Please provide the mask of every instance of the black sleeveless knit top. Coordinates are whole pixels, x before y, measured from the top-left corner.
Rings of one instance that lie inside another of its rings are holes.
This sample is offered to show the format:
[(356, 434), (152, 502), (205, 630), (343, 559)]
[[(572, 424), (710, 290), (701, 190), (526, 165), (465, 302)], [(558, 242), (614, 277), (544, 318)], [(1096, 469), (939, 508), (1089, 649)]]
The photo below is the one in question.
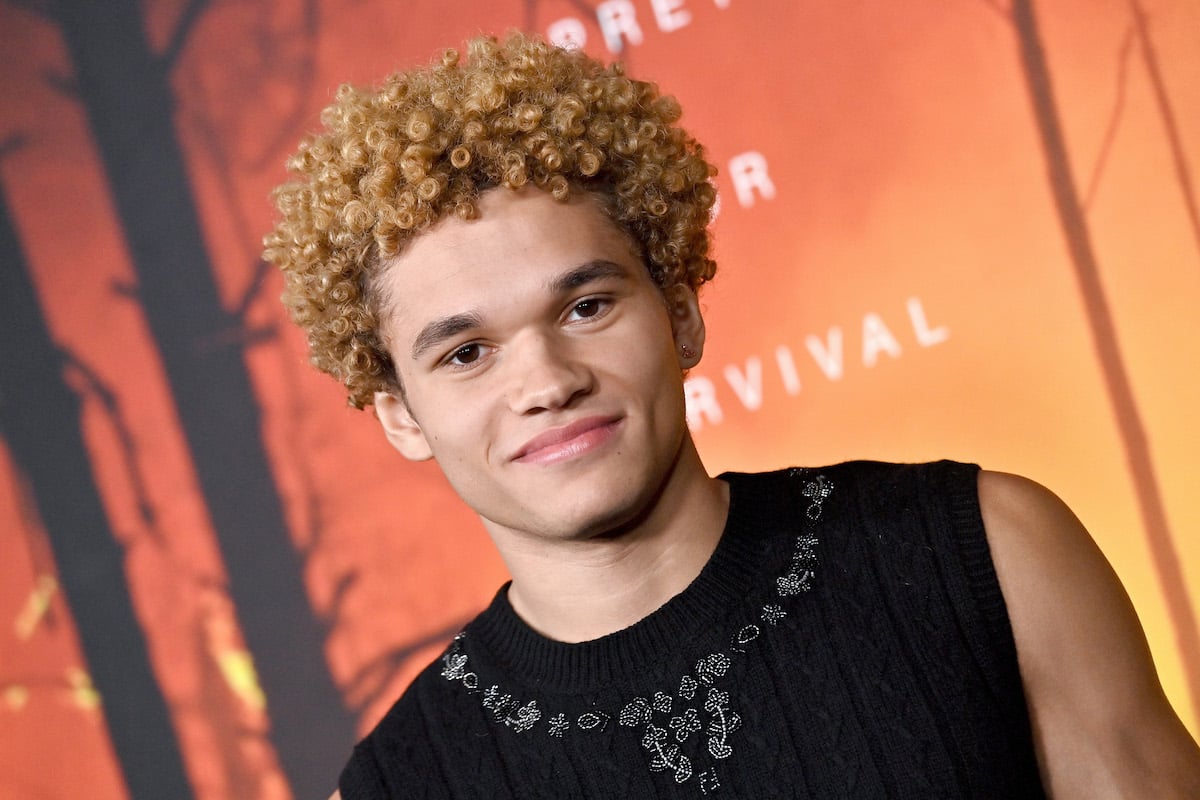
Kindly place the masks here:
[(947, 462), (915, 466), (854, 462), (817, 470), (795, 469), (757, 475), (727, 474), (732, 500), (725, 531), (710, 561), (691, 585), (653, 614), (623, 631), (589, 642), (568, 645), (539, 636), (514, 615), (503, 588), (492, 603), (411, 686), (370, 735), (357, 746), (338, 783), (344, 800), (419, 798), (564, 800), (571, 798), (763, 800), (777, 798), (1043, 798), (1009, 623), (988, 550), (976, 490), (977, 467)]

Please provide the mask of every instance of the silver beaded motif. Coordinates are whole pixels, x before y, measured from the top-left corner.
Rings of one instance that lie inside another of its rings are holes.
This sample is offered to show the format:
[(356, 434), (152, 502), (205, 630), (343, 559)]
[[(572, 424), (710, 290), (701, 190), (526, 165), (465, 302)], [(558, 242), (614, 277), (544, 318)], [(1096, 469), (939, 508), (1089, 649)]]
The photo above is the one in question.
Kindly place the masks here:
[[(714, 794), (720, 787), (715, 764), (734, 755), (731, 737), (742, 725), (741, 717), (731, 706), (731, 694), (717, 685), (733, 666), (733, 659), (759, 638), (763, 630), (752, 622), (741, 627), (730, 637), (728, 651), (712, 652), (697, 661), (692, 672), (681, 677), (674, 693), (656, 691), (650, 696), (636, 696), (624, 704), (616, 714), (617, 728), (641, 729), (641, 745), (648, 753), (648, 768), (655, 773), (669, 772), (678, 785), (695, 779), (702, 795)], [(480, 694), (481, 706), (491, 712), (493, 721), (520, 735), (535, 730), (544, 716), (547, 735), (561, 739), (574, 728), (579, 732), (604, 733), (614, 716), (598, 708), (581, 714), (573, 721), (561, 711), (547, 716), (535, 700), (520, 701), (494, 684), (480, 692), (478, 675), (468, 670), (469, 657), (462, 650), (465, 631), (456, 636), (442, 658), (442, 678), (462, 685), (470, 693)], [(810, 501), (805, 511), (809, 529), (796, 536), (787, 571), (776, 579), (775, 590), (781, 601), (811, 590), (818, 563), (816, 553), (817, 540), (811, 525), (819, 520), (825, 503), (834, 487), (823, 475), (807, 478), (800, 494)], [(788, 613), (778, 601), (763, 604), (758, 618), (769, 627), (775, 627)], [(682, 751), (697, 734), (704, 740), (704, 750), (689, 756)], [(706, 755), (711, 760), (706, 769), (697, 773), (692, 759)], [(791, 477), (804, 478), (804, 470), (792, 469)]]

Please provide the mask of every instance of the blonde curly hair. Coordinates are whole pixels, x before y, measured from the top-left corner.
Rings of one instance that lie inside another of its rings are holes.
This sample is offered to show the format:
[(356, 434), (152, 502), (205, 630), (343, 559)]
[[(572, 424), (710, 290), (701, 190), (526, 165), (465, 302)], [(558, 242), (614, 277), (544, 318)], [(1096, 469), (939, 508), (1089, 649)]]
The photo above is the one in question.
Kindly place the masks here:
[(653, 280), (661, 289), (682, 283), (695, 290), (714, 275), (707, 227), (716, 193), (709, 179), (715, 174), (700, 145), (676, 124), (682, 113), (678, 103), (650, 83), (627, 78), (620, 64), (606, 66), (579, 51), (557, 48), (524, 34), (512, 34), (502, 43), (490, 37), (468, 41), (466, 63), (451, 49), (434, 65), (392, 75), (377, 89), (365, 90), (344, 85), (321, 117), (325, 130), (306, 138), (287, 166), (300, 177), (277, 188), (273, 196), (282, 217), (264, 240), (264, 257), (282, 269), (287, 284), (282, 298), (294, 322), (306, 331), (313, 365), (342, 381), (355, 408), (371, 404), (376, 391), (403, 391), (379, 330), (380, 301), (371, 288), (381, 270), (416, 236), (450, 213), (467, 220), (477, 215), (475, 200), (488, 188), (533, 185), (561, 200), (573, 191), (588, 191), (638, 246)]

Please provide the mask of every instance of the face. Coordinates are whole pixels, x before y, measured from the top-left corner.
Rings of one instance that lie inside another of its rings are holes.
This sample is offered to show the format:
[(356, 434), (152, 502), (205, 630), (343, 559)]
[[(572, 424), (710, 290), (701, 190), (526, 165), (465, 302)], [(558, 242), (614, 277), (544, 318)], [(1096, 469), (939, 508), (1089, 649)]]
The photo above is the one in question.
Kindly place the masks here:
[(383, 272), (380, 288), (386, 304), (380, 322), (406, 396), (377, 395), (376, 411), (391, 442), (409, 459), (435, 458), (455, 489), (493, 531), (534, 538), (575, 539), (606, 534), (637, 520), (680, 475), (681, 453), (692, 453), (684, 417), (682, 370), (695, 365), (703, 349), (704, 330), (693, 292), (681, 286), (663, 292), (653, 282), (627, 237), (605, 216), (594, 199), (577, 193), (565, 204), (534, 188), (514, 192), (500, 187), (482, 195), (474, 221), (449, 217), (413, 241)]

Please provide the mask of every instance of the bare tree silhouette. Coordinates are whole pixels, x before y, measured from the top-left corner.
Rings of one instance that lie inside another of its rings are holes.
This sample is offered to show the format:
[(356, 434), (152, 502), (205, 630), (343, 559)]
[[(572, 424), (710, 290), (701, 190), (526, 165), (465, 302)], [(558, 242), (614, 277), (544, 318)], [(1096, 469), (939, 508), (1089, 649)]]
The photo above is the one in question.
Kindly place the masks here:
[(229, 591), (268, 703), (272, 741), (287, 779), (296, 791), (329, 783), (354, 739), (354, 722), (334, 685), (323, 655), (325, 631), (313, 613), (303, 580), (300, 558), (291, 540), (262, 439), (261, 419), (243, 357), (249, 338), (238, 317), (221, 304), (174, 126), (175, 98), (168, 79), (170, 69), (209, 4), (189, 1), (163, 56), (152, 53), (146, 41), (137, 0), (113, 0), (107, 3), (52, 3), (45, 9), (58, 24), (74, 67), (74, 81), (99, 152), (138, 281), (136, 289), (164, 367), (229, 578)]
[(1182, 193), (1195, 244), (1200, 252), (1200, 214), (1188, 164), (1177, 122), (1158, 60), (1156, 49), (1150, 35), (1148, 17), (1139, 0), (1129, 0), (1143, 59), (1164, 126), (1176, 171), (1176, 178)]
[(104, 704), (105, 721), (130, 796), (136, 800), (192, 797), (169, 710), (155, 679), (146, 643), (126, 586), (124, 570), (125, 553), (108, 524), (99, 489), (95, 484), (81, 429), (81, 402), (65, 382), (62, 371), (67, 361), (48, 331), (29, 273), (27, 261), (7, 206), (7, 196), (0, 186), (0, 302), (5, 329), (0, 348), (0, 432), (30, 487), (28, 516), (40, 518), (50, 543), (61, 586), (74, 615), (87, 668)]
[[(246, 10), (253, 31), (237, 59), (216, 64), (209, 60), (184, 65), (178, 61), (182, 47), (177, 45), (171, 63), (184, 68), (180, 78), (181, 92), (187, 94), (185, 121), (209, 162), (228, 209), (226, 216), (236, 233), (225, 247), (240, 250), (248, 278), (230, 312), (244, 348), (281, 343), (275, 321), (280, 310), (277, 299), (266, 294), (274, 267), (260, 258), (260, 232), (255, 228), (254, 217), (239, 200), (238, 176), (256, 172), (281, 161), (309, 122), (309, 107), (315, 84), (317, 37), (320, 18), (317, 0), (300, 0), (291, 16), (278, 13), (277, 2), (260, 3)], [(299, 494), (296, 506), (305, 509), (295, 541), (305, 562), (320, 547), (325, 519), (310, 456), (299, 438), (291, 436), (276, 444), (286, 451), (286, 468), (294, 473)], [(289, 384), (278, 410), (290, 420), (286, 428), (300, 431), (312, 405), (295, 372), (310, 369), (307, 364), (298, 363), (290, 349), (276, 346), (279, 372)], [(252, 326), (249, 317), (262, 300), (271, 304), (271, 321)], [(262, 96), (285, 96), (288, 103), (281, 109), (273, 104), (270, 115), (260, 110)], [(201, 71), (221, 70), (216, 89), (208, 88)], [(335, 609), (323, 608), (320, 614), (330, 627), (336, 625)], [(254, 136), (244, 135), (251, 128)]]
[(1120, 434), (1150, 552), (1164, 594), (1183, 663), (1194, 714), (1200, 718), (1200, 634), (1166, 516), (1147, 436), (1122, 356), (1112, 316), (1102, 284), (1084, 210), (1079, 201), (1032, 0), (1012, 0), (1012, 20), (1017, 35), (1019, 54), (1045, 158), (1050, 187), (1081, 293), (1095, 350)]
[(208, 611), (188, 619), (194, 651), (198, 657), (201, 678), (195, 700), (176, 707), (195, 712), (209, 727), (218, 757), (217, 768), (206, 770), (205, 782), (217, 781), (229, 797), (259, 797), (264, 783), (275, 777), (262, 769), (262, 762), (253, 763), (246, 758), (248, 743), (268, 746), (265, 721), (254, 718), (254, 724), (248, 724), (247, 718), (259, 717), (237, 694), (220, 668), (219, 659), (208, 634), (215, 618), (228, 625), (235, 616), (234, 609), (227, 614), (214, 613), (211, 607), (218, 604), (223, 611), (230, 605), (226, 583), (191, 564), (172, 551), (170, 534), (159, 526), (160, 514), (147, 487), (146, 475), (127, 414), (114, 388), (73, 352), (63, 349), (62, 354), (67, 381), (84, 402), (90, 401), (101, 410), (116, 439), (122, 469), (133, 495), (139, 531), (120, 532), (126, 551), (136, 547), (139, 536), (149, 540), (177, 580), (176, 591), (193, 597), (220, 598), (206, 603)]

